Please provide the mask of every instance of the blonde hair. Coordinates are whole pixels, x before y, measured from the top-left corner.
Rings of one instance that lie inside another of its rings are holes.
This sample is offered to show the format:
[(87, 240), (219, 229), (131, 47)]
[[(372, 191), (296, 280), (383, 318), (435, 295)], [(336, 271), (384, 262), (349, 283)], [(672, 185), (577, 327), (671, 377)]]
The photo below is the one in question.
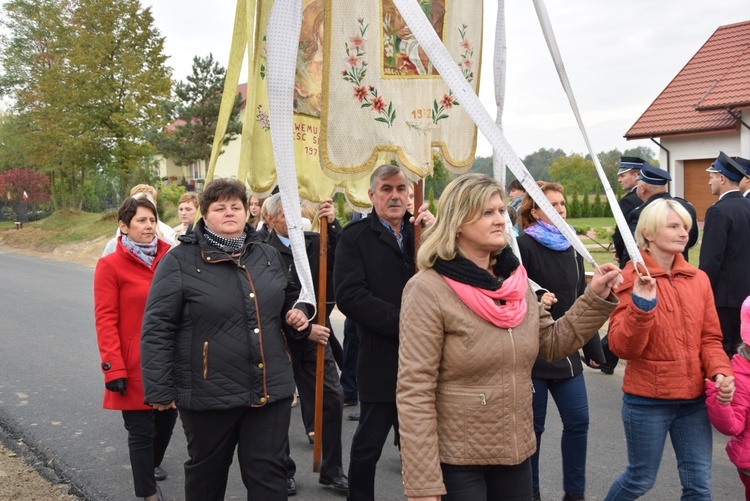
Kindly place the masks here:
[(130, 189), (130, 197), (138, 193), (146, 193), (150, 195), (154, 201), (157, 199), (157, 190), (153, 187), (149, 185), (145, 184), (139, 184)]
[(305, 200), (301, 203), (301, 213), (302, 217), (307, 219), (311, 221), (311, 231), (320, 233), (320, 222), (318, 217), (318, 204)]
[[(457, 234), (460, 226), (478, 220), (491, 198), (496, 195), (504, 198), (503, 188), (498, 182), (484, 174), (466, 174), (457, 178), (447, 185), (438, 202), (437, 207), (436, 221), (423, 234), (423, 240), (417, 255), (417, 263), (420, 269), (427, 269), (432, 267), (438, 257), (446, 261), (454, 259), (458, 253)], [(492, 253), (491, 261), (504, 250), (501, 248)]]
[(638, 248), (648, 251), (650, 246), (645, 234), (652, 236), (660, 229), (665, 226), (669, 211), (672, 210), (681, 218), (687, 232), (691, 229), (692, 223), (690, 215), (684, 207), (678, 201), (671, 199), (659, 199), (647, 205), (640, 214), (635, 232)]
[[(528, 193), (525, 195), (519, 210), (518, 220), (522, 229), (525, 229), (538, 221), (538, 219), (531, 214), (531, 211), (538, 208), (536, 204)], [(553, 182), (538, 181), (537, 184), (545, 195), (546, 195), (548, 191), (554, 191), (563, 194), (564, 190), (563, 186), (559, 183)]]

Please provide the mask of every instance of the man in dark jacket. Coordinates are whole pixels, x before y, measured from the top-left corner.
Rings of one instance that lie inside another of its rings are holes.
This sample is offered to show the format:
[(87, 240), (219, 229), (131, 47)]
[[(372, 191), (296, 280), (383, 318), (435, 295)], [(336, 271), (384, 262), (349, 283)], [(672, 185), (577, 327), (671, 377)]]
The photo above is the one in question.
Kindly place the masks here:
[[(672, 180), (670, 174), (665, 170), (646, 163), (641, 170), (636, 191), (640, 199), (644, 201), (643, 203), (631, 211), (627, 218), (629, 228), (634, 235), (641, 212), (651, 203), (662, 198), (675, 200), (683, 206), (691, 217), (692, 224), (689, 232), (688, 243), (685, 248), (683, 255), (686, 261), (688, 260), (688, 251), (697, 243), (699, 235), (696, 212), (692, 204), (680, 197), (673, 197), (668, 193), (667, 188), (668, 182)], [(625, 260), (625, 264), (630, 258), (624, 250)]]
[(730, 359), (742, 341), (740, 335), (740, 307), (745, 299), (750, 293), (750, 269), (747, 265), (747, 257), (750, 253), (750, 201), (743, 197), (739, 189), (739, 182), (744, 176), (744, 171), (738, 163), (721, 151), (719, 156), (708, 169), (711, 194), (719, 196), (719, 200), (707, 209), (704, 221), (703, 242), (701, 247), (699, 268), (707, 274), (710, 280), (723, 335), (723, 347)]
[[(322, 458), (319, 482), (323, 485), (330, 486), (341, 491), (348, 492), (348, 481), (342, 467), (342, 451), (341, 438), (343, 403), (343, 393), (332, 352), (325, 336), (318, 340), (317, 331), (317, 315), (311, 320), (313, 332), (307, 340), (289, 339), (289, 344), (297, 388), (299, 392), (302, 412), (306, 428), (311, 432), (314, 419), (316, 369), (318, 341), (325, 345), (325, 357), (323, 403)], [(279, 193), (270, 197), (265, 203), (268, 215), (267, 221), (270, 232), (266, 242), (278, 250), (288, 267), (295, 283), (299, 286), (299, 278), (294, 264), (285, 217)], [(340, 229), (335, 219), (332, 201), (326, 200), (320, 205), (319, 212), (321, 220), (325, 219), (328, 224), (328, 277), (332, 276), (336, 240)], [(318, 288), (319, 276), (320, 235), (314, 232), (305, 232), (305, 245), (315, 291), (317, 297), (320, 292)], [(288, 466), (289, 490), (290, 495), (296, 493), (296, 485), (293, 479), (296, 468), (294, 461), (289, 457)], [(333, 282), (327, 279), (328, 286), (327, 291), (330, 307), (325, 313), (327, 328), (331, 328), (329, 315), (333, 307)]]
[[(619, 206), (626, 221), (630, 213), (636, 208), (643, 203), (636, 193), (639, 177), (642, 167), (648, 162), (638, 157), (621, 156), (617, 180), (621, 187), (624, 195), (619, 202)], [(606, 363), (599, 366), (602, 372), (606, 374), (612, 374), (620, 359), (609, 350), (607, 336), (601, 342), (602, 351), (605, 357)], [(614, 253), (622, 270), (627, 263), (627, 254), (622, 236), (618, 226), (615, 230), (613, 237)], [(588, 359), (587, 363), (592, 363)]]
[(746, 159), (741, 157), (736, 157), (734, 159), (741, 168), (743, 173), (743, 176), (739, 184), (740, 191), (745, 198), (750, 198), (750, 159)]
[(401, 299), (404, 286), (414, 273), (414, 257), (413, 224), (431, 224), (435, 219), (422, 205), (418, 218), (411, 222), (412, 216), (406, 210), (408, 199), (408, 181), (398, 167), (391, 165), (382, 165), (375, 170), (370, 179), (369, 197), (373, 204), (373, 216), (350, 224), (342, 231), (337, 245), (334, 275), (336, 301), (341, 312), (356, 323), (360, 343), (358, 357), (357, 376), (360, 404), (360, 420), (352, 442), (349, 471), (349, 500), (375, 500), (375, 475), (377, 463), (391, 427), (397, 427), (396, 384), (398, 366), (399, 318)]
[[(638, 183), (638, 179), (641, 169), (646, 162), (642, 158), (622, 156), (620, 163), (620, 168), (617, 173), (617, 180), (621, 187), (624, 194), (619, 202), (619, 206), (626, 221), (630, 212), (643, 203), (636, 193), (636, 188)], [(625, 244), (618, 228), (616, 228), (613, 237), (613, 243), (615, 251), (615, 256), (619, 263), (620, 269), (624, 268), (626, 262), (620, 257), (624, 255)]]

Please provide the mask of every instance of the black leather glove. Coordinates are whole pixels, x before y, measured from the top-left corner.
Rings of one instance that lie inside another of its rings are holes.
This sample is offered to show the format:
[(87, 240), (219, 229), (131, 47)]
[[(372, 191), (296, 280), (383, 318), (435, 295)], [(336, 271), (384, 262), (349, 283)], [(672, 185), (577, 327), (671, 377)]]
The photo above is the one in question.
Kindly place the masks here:
[(120, 393), (120, 395), (124, 395), (126, 388), (126, 378), (120, 378), (104, 383), (107, 390)]

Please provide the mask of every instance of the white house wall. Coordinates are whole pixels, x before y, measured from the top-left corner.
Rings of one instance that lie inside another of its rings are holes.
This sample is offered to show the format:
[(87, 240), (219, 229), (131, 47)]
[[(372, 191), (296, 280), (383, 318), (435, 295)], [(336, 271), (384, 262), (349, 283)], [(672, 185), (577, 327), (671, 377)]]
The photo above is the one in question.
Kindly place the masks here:
[[(670, 195), (684, 197), (684, 161), (687, 160), (716, 158), (721, 150), (731, 156), (740, 156), (740, 135), (737, 131), (730, 133), (723, 133), (663, 138), (660, 142), (663, 148), (659, 148), (659, 160), (662, 167), (666, 166), (668, 161), (665, 149), (669, 151), (669, 170), (674, 181), (670, 184)], [(742, 139), (743, 144), (750, 142), (750, 136)]]

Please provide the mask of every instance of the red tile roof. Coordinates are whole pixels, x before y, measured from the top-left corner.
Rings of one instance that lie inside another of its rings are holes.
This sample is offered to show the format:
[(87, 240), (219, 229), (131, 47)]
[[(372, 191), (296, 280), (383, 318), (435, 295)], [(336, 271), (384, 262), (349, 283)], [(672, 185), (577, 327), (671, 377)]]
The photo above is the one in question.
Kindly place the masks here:
[[(243, 101), (240, 111), (245, 109), (247, 95), (247, 83), (238, 84), (237, 91), (241, 96)], [(174, 131), (176, 128), (185, 124), (185, 121), (181, 119), (178, 119), (173, 122), (167, 125), (166, 130), (169, 131)]]
[(646, 110), (625, 135), (626, 139), (637, 139), (704, 132), (711, 132), (735, 130), (739, 121), (726, 112), (727, 108), (750, 107), (750, 21), (719, 27), (701, 48)]

